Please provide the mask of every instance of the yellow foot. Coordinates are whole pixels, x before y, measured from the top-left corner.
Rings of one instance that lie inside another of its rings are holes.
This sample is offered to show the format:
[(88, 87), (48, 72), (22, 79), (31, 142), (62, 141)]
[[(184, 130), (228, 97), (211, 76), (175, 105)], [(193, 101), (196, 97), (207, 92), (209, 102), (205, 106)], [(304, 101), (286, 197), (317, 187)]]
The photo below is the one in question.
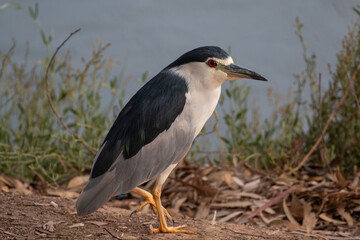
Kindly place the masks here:
[[(156, 205), (152, 196), (152, 195), (146, 197), (146, 201), (134, 211), (132, 212), (130, 216), (135, 213), (140, 211), (148, 204), (150, 205), (154, 214), (156, 214)], [(164, 212), (169, 220), (170, 221), (174, 223), (174, 221), (168, 212), (163, 206), (162, 208), (163, 212)]]
[(185, 225), (181, 225), (183, 226), (175, 227), (164, 227), (160, 228), (150, 229), (150, 233), (177, 233), (192, 234), (196, 235), (196, 233), (191, 231), (185, 230), (181, 230), (186, 227), (188, 227)]

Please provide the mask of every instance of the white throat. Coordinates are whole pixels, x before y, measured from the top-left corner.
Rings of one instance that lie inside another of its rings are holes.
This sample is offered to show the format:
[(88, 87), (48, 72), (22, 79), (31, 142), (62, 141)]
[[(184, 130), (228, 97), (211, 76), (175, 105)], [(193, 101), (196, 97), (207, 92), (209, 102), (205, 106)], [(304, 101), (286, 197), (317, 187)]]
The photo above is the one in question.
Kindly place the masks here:
[(196, 71), (200, 66), (188, 66), (193, 65), (201, 64), (206, 65), (203, 63), (188, 63), (183, 69), (182, 66), (170, 70), (172, 72), (185, 78), (188, 86), (188, 93), (186, 93), (186, 104), (183, 112), (189, 114), (186, 116), (191, 123), (195, 127), (194, 131), (195, 135), (194, 138), (198, 135), (201, 130), (214, 111), (219, 99), (221, 92), (221, 85), (222, 81), (213, 78), (214, 75), (207, 75), (205, 71)]

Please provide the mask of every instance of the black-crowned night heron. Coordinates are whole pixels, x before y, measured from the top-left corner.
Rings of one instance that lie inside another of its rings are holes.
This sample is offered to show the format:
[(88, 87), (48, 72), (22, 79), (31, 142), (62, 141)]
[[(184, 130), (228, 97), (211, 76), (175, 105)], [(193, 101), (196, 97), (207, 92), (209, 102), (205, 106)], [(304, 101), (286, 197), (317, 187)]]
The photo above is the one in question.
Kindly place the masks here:
[[(121, 111), (102, 144), (94, 160), (89, 180), (77, 201), (77, 211), (80, 216), (92, 213), (104, 204), (113, 196), (121, 193), (134, 192), (144, 197), (146, 201), (137, 210), (141, 210), (145, 205), (150, 204), (154, 212), (157, 210), (160, 224), (158, 228), (149, 230), (152, 232), (175, 233), (187, 233), (192, 234), (193, 232), (182, 229), (187, 226), (171, 227), (167, 226), (165, 215), (171, 220), (171, 217), (161, 203), (160, 199), (162, 186), (171, 172), (176, 166), (187, 154), (194, 140), (214, 111), (220, 96), (222, 83), (229, 80), (244, 78), (267, 81), (265, 78), (254, 72), (233, 64), (231, 56), (219, 47), (207, 46), (194, 49), (184, 54), (149, 81), (134, 95)], [(156, 178), (154, 189), (152, 194), (137, 187), (146, 181)]]

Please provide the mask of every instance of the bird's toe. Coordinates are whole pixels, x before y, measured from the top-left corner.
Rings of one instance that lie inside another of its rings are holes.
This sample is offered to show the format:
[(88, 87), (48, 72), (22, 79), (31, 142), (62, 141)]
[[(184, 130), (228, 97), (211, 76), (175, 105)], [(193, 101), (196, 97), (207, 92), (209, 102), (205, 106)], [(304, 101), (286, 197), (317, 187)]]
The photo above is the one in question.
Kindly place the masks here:
[(196, 233), (188, 230), (186, 230), (182, 229), (188, 226), (186, 225), (181, 225), (183, 226), (173, 227), (163, 227), (150, 229), (150, 233), (176, 233), (191, 234), (196, 235)]

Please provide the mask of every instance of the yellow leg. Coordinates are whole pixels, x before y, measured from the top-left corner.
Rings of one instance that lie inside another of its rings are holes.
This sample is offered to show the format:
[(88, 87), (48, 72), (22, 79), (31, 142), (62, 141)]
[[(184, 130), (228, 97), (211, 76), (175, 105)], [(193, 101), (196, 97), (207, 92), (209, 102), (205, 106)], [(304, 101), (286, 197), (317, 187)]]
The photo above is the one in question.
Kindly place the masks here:
[[(141, 189), (137, 187), (136, 188), (132, 190), (132, 192), (137, 194), (145, 198), (145, 202), (140, 206), (132, 213), (141, 211), (147, 204), (151, 204), (150, 205), (154, 214), (156, 214), (156, 205), (154, 201), (153, 195), (145, 190)], [(170, 215), (167, 210), (163, 207), (162, 208), (163, 212), (166, 214), (167, 218), (171, 221), (173, 221), (172, 217)]]
[(188, 226), (184, 225), (177, 227), (168, 227), (166, 221), (163, 211), (159, 211), (159, 209), (162, 209), (163, 207), (161, 203), (161, 186), (155, 186), (154, 190), (153, 191), (153, 198), (156, 205), (157, 210), (158, 208), (159, 221), (159, 228), (153, 229), (150, 230), (150, 233), (160, 233), (158, 232), (165, 233), (178, 233), (193, 234), (197, 234), (193, 232), (187, 230), (183, 230), (181, 229), (187, 227)]

